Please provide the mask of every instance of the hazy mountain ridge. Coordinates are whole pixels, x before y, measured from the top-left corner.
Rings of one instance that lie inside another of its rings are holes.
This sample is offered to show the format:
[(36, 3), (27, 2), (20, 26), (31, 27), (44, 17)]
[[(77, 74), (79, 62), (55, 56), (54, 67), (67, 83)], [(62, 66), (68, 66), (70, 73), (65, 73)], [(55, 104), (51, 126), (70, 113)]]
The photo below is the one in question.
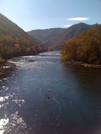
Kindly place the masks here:
[(38, 41), (45, 46), (48, 46), (56, 50), (61, 49), (61, 48), (65, 41), (67, 41), (67, 40), (72, 38), (83, 32), (85, 30), (89, 30), (87, 29), (91, 28), (92, 25), (90, 25), (83, 23), (79, 23), (77, 24), (76, 24), (68, 28), (56, 28), (41, 30), (33, 30), (28, 32), (29, 35), (34, 38)]
[(64, 30), (61, 28), (51, 28), (51, 29), (37, 30), (33, 30), (28, 32), (29, 35), (33, 38), (34, 38), (42, 44), (46, 44), (44, 43), (46, 42), (50, 39), (54, 38), (61, 30)]
[(35, 54), (46, 50), (46, 48), (45, 48), (41, 45), (34, 39), (27, 34), (27, 33), (14, 23), (10, 20), (1, 14), (0, 15), (0, 56), (4, 58), (10, 58), (16, 56), (26, 55)]

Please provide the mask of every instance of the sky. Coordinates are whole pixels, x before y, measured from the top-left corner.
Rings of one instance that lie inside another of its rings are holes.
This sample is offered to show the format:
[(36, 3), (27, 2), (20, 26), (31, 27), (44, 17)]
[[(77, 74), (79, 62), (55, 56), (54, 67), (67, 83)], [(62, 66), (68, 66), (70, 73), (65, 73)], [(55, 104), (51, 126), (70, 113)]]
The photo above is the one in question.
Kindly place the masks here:
[(38, 29), (60, 28), (66, 28), (70, 26), (81, 22), (86, 23), (91, 25), (96, 23), (101, 24), (101, 0), (0, 0), (0, 13), (2, 14), (15, 23), (25, 31), (28, 31)]

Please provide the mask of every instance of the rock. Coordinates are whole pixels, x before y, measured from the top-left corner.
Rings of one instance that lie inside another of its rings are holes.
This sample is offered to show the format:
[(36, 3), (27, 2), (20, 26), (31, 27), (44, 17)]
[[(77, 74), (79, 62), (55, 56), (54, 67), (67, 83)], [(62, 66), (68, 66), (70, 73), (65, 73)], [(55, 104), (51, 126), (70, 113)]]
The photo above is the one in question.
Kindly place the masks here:
[(35, 60), (29, 60), (29, 62), (35, 62)]

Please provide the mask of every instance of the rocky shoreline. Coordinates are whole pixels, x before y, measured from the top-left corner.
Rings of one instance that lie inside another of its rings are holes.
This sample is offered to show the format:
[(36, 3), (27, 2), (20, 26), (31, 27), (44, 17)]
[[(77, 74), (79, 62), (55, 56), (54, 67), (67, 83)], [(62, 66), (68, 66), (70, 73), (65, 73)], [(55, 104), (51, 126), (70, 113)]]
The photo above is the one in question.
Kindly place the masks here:
[(7, 62), (3, 62), (5, 63), (0, 64), (0, 80), (6, 76), (16, 68), (16, 65), (12, 63)]
[(0, 68), (14, 68), (16, 65), (13, 63), (12, 63), (5, 61), (4, 63), (0, 64)]
[(80, 61), (76, 61), (72, 60), (73, 61), (68, 61), (63, 63), (74, 65), (80, 65), (85, 67), (94, 68), (101, 69), (101, 64), (94, 64), (84, 63)]
[(89, 64), (85, 63), (81, 65), (85, 66), (84, 67), (97, 68), (101, 69), (101, 65), (95, 65), (97, 64), (93, 65), (95, 64)]

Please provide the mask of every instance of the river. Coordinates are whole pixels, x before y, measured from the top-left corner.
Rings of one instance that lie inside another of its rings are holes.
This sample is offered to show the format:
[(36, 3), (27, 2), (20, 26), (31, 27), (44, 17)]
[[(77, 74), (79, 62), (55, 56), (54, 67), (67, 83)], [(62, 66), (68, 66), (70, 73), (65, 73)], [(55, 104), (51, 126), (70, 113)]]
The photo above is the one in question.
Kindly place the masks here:
[(74, 65), (76, 66), (70, 65), (66, 65), (60, 62), (60, 55), (58, 51), (53, 51), (51, 52), (47, 52), (34, 56), (28, 56), (18, 57), (8, 60), (9, 63), (13, 63), (16, 65), (12, 70), (7, 67), (6, 73), (0, 79), (0, 134), (101, 134), (101, 70), (99, 69), (90, 68)]

